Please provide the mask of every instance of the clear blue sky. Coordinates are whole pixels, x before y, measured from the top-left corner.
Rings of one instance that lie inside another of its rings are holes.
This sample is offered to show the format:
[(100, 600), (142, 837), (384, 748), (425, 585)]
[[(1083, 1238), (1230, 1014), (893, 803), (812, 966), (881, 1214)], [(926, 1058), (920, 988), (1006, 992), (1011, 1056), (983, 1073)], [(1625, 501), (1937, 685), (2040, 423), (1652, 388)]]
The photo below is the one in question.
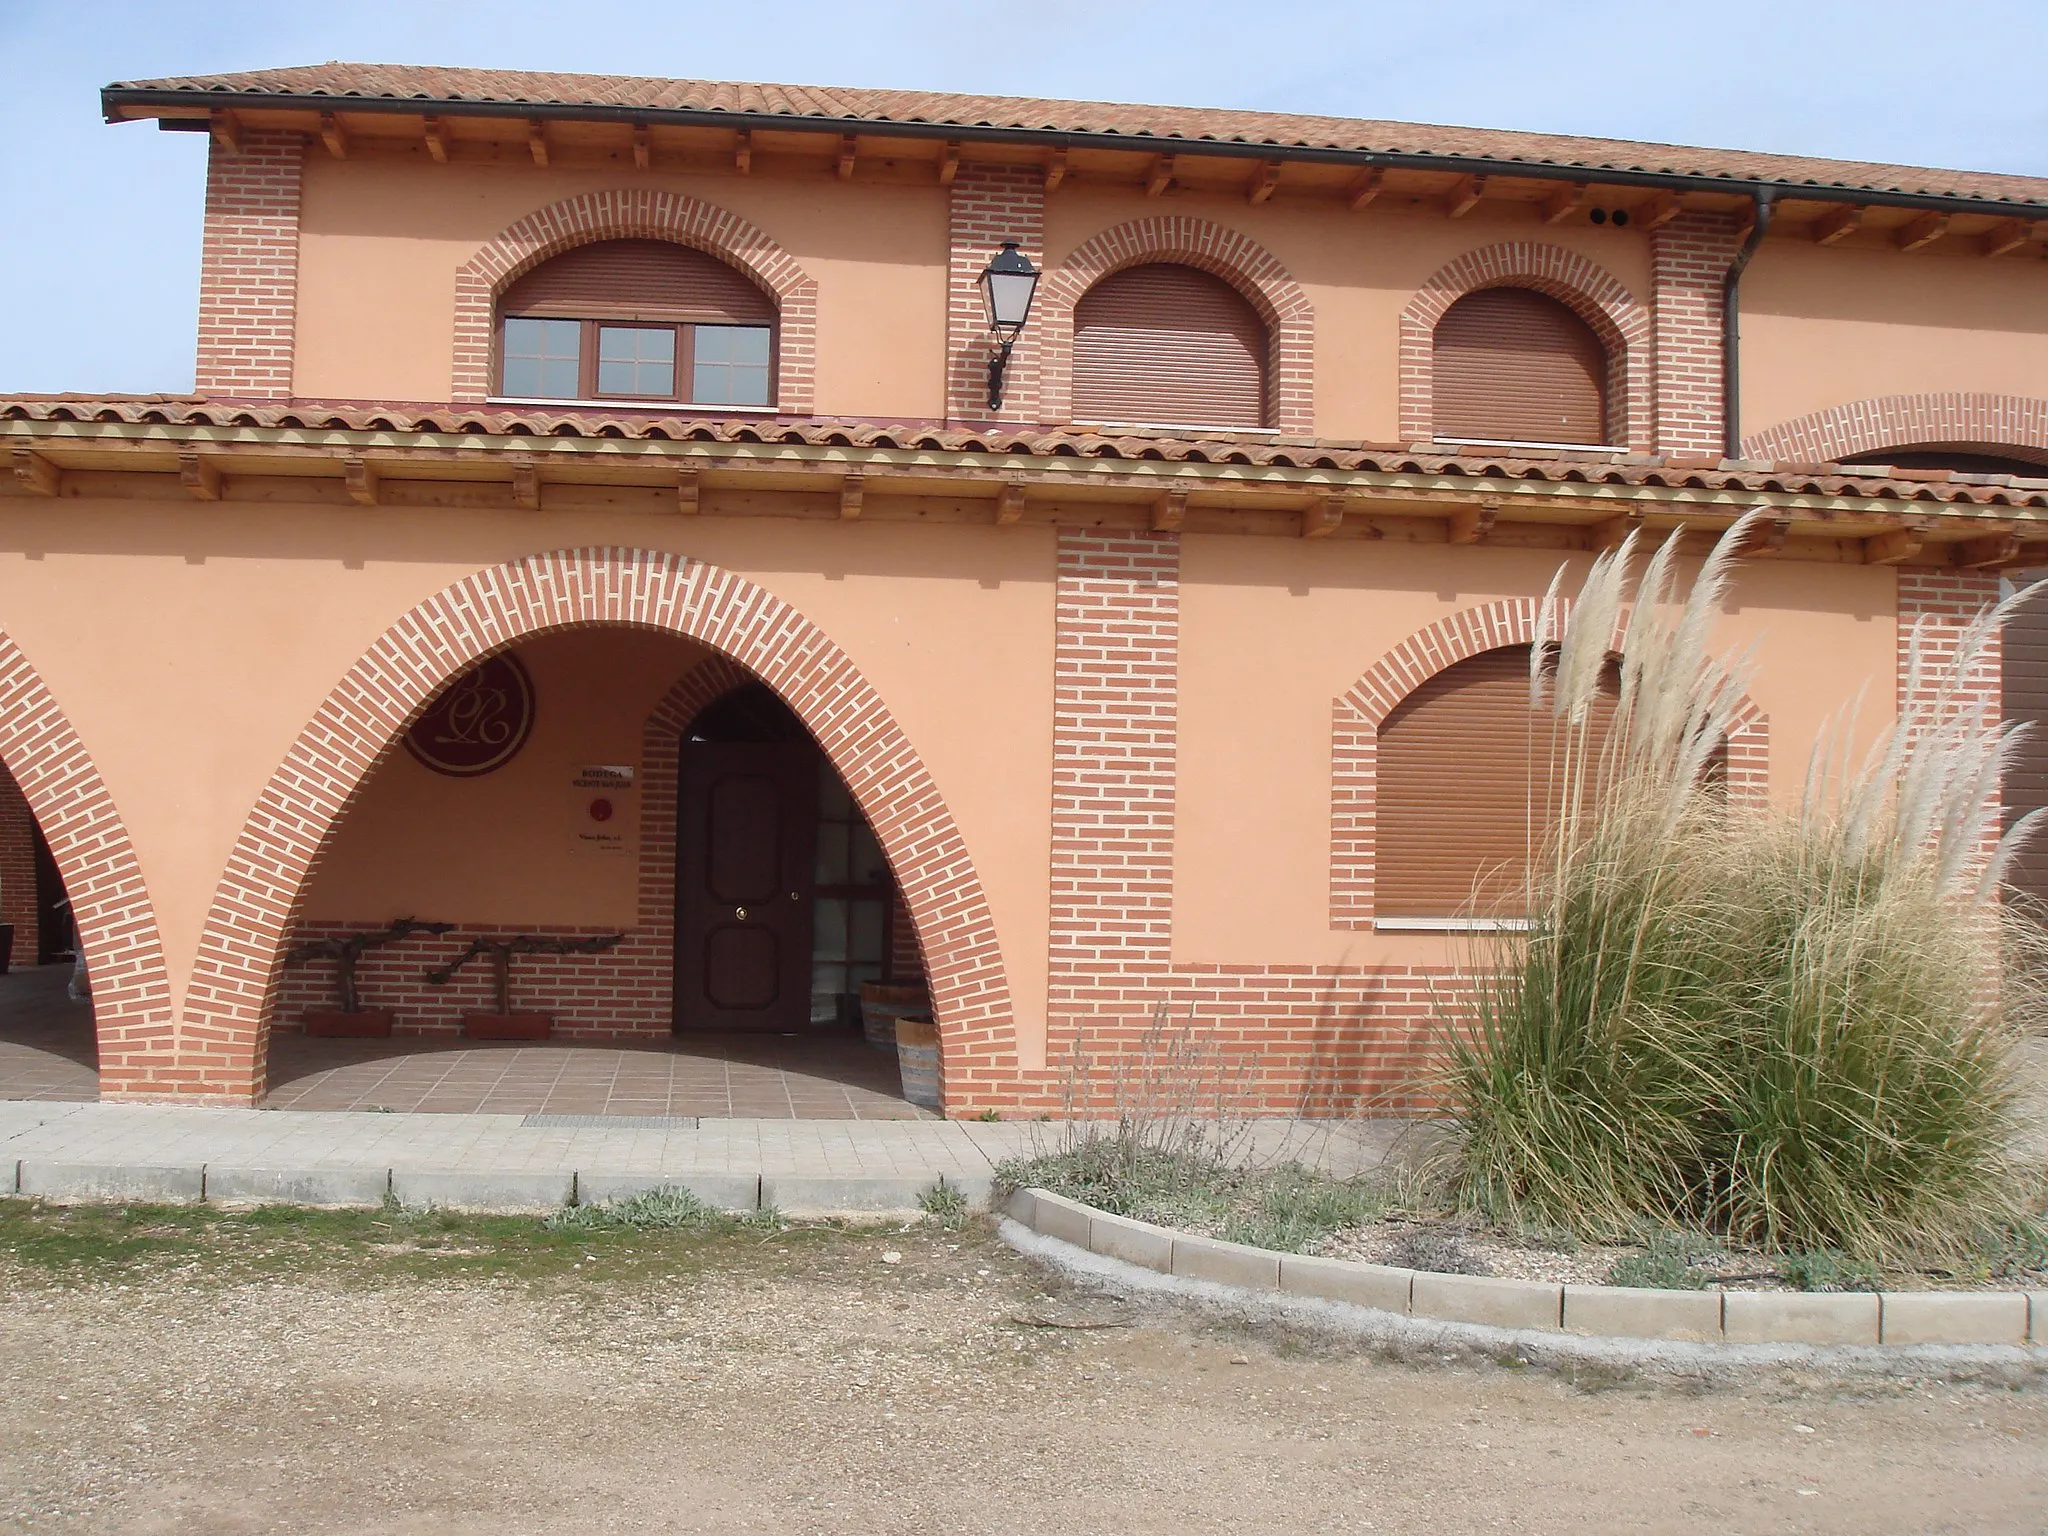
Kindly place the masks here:
[(2048, 175), (2048, 99), (2037, 78), (2048, 36), (2045, 0), (1424, 0), (1089, 3), (1085, 0), (920, 3), (507, 0), (435, 5), (415, 0), (351, 0), (335, 6), (217, 0), (0, 0), (0, 286), (9, 314), (0, 331), (0, 391), (178, 391), (190, 386), (205, 138), (98, 121), (97, 88), (114, 80), (239, 70), (342, 59), (934, 89), (1240, 107), (1611, 136)]

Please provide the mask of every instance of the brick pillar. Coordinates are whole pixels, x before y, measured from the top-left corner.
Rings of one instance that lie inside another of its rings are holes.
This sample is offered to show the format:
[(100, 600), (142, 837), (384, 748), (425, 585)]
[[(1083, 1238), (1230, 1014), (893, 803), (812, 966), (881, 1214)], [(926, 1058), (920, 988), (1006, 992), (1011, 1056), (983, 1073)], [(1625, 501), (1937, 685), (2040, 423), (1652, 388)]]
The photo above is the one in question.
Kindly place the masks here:
[[(992, 349), (978, 277), (1005, 241), (1018, 241), (1020, 252), (1042, 271), (1044, 267), (1044, 174), (1039, 168), (971, 164), (961, 164), (951, 185), (949, 221), (949, 274), (947, 348), (947, 416), (949, 421), (988, 421), (987, 366)], [(1035, 316), (1018, 341), (1007, 370), (1003, 406), (998, 414), (1003, 421), (1033, 423), (1041, 420)]]
[(1052, 895), (1049, 1012), (1054, 1033), (1096, 1025), (1121, 1033), (1141, 1026), (1164, 993), (1170, 959), (1177, 748), (1178, 535), (1060, 528), (1057, 547)]
[[(1999, 577), (1990, 572), (1901, 568), (1898, 572), (1897, 704), (1902, 710), (1909, 701), (1908, 643), (1916, 625), (1920, 626), (1924, 671), (1943, 676), (1956, 657), (1960, 636), (1982, 611), (1999, 601)], [(1967, 701), (1985, 701), (1996, 719), (2002, 707), (2001, 638), (1994, 634), (1985, 652), (1963, 680), (1962, 695)], [(1923, 684), (1916, 698), (1930, 703), (1934, 690)]]
[(10, 771), (0, 764), (0, 921), (15, 925), (12, 962), (19, 968), (36, 964), (39, 935), (39, 911), (34, 843), (35, 821), (27, 799)]
[(208, 169), (200, 283), (198, 343), (195, 388), (200, 394), (242, 398), (289, 398), (292, 382), (301, 172), (305, 142), (299, 134), (245, 131), (236, 152), (212, 142)]
[(1721, 282), (1740, 244), (1740, 222), (1728, 215), (1682, 212), (1651, 234), (1655, 387), (1655, 448), (1664, 455), (1721, 455), (1724, 445)]

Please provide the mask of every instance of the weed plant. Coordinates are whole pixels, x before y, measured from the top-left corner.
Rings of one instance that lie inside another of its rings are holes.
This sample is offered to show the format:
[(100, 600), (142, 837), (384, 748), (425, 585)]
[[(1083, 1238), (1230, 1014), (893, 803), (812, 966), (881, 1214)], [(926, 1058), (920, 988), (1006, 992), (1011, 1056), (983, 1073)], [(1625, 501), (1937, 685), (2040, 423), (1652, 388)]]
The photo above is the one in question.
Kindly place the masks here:
[[(1997, 838), (1999, 767), (2013, 737), (1969, 686), (2010, 603), (1981, 616), (1949, 647), (1921, 624), (1909, 637), (1905, 705), (1859, 762), (1847, 750), (1854, 712), (1845, 710), (1817, 750), (1797, 803), (1751, 804), (1731, 790), (1723, 758), (1752, 669), (1747, 656), (1723, 663), (1707, 645), (1736, 557), (1758, 531), (1753, 517), (1729, 530), (1682, 597), (1677, 590), (1678, 535), (1654, 554), (1625, 604), (1635, 540), (1595, 560), (1567, 614), (1554, 580), (1532, 646), (1531, 703), (1549, 736), (1549, 833), (1531, 852), (1521, 902), (1528, 928), (1479, 940), (1477, 993), (1447, 1014), (1444, 1096), (1461, 1131), (1451, 1175), (1461, 1203), (1500, 1221), (1548, 1221), (1605, 1240), (1650, 1227), (1687, 1227), (1778, 1253), (1839, 1253), (1855, 1260), (1965, 1251), (1985, 1222), (2017, 1217), (2009, 1053), (2017, 1030), (2038, 1014), (2039, 927), (1998, 903), (1998, 870), (2033, 818)], [(1593, 704), (1617, 629), (1623, 634), (1620, 688), (1610, 728), (1595, 733)]]

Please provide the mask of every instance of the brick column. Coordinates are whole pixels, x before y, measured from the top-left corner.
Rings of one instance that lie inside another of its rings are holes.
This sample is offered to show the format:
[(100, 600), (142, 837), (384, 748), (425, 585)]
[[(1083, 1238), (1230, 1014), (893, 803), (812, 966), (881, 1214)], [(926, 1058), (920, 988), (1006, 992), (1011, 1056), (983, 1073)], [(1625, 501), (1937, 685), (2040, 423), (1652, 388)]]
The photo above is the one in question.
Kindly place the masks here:
[[(1925, 671), (1941, 676), (1955, 660), (1962, 635), (1979, 614), (1999, 601), (1999, 577), (1990, 572), (1902, 568), (1898, 572), (1897, 704), (1902, 710), (1909, 701), (1908, 643), (1916, 624), (1920, 628)], [(1985, 701), (1995, 719), (2002, 709), (2001, 638), (1995, 633), (1985, 651), (1963, 680), (1961, 694), (1968, 702)], [(1935, 690), (1923, 683), (1912, 699), (1924, 703), (1933, 701)]]
[(201, 263), (196, 388), (200, 394), (242, 398), (288, 398), (291, 394), (303, 136), (288, 133), (244, 132), (238, 152), (213, 141), (209, 160)]
[(0, 921), (15, 925), (12, 962), (18, 969), (36, 964), (39, 935), (39, 910), (34, 842), (36, 821), (26, 798), (11, 772), (0, 764)]
[(1049, 1011), (1055, 1033), (1099, 1023), (1118, 1035), (1139, 1028), (1166, 992), (1171, 945), (1177, 738), (1178, 535), (1060, 528), (1056, 604), (1052, 894)]
[[(949, 421), (987, 421), (991, 415), (987, 405), (987, 364), (992, 351), (984, 303), (979, 287), (980, 274), (1005, 241), (1016, 240), (1021, 253), (1042, 271), (1045, 265), (1043, 172), (1037, 168), (970, 164), (960, 165), (951, 186), (949, 221), (949, 275), (947, 341), (947, 416)], [(1040, 422), (1038, 345), (1033, 332), (1040, 328), (1035, 320), (1024, 329), (1008, 365), (1001, 420), (1012, 422)]]
[(1682, 212), (1651, 234), (1655, 387), (1655, 448), (1660, 454), (1721, 456), (1724, 444), (1721, 282), (1740, 244), (1738, 220), (1728, 215)]

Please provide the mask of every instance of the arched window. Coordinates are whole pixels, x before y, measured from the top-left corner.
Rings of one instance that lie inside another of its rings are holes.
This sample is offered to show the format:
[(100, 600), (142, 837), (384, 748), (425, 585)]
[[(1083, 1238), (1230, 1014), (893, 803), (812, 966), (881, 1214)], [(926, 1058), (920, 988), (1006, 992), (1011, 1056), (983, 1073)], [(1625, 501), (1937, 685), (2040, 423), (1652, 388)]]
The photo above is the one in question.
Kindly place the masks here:
[(712, 406), (768, 406), (774, 404), (775, 308), (772, 300), (736, 269), (697, 249), (661, 240), (619, 239), (575, 247), (526, 273), (509, 286), (498, 303), (498, 396), (513, 399), (653, 401)]
[(1231, 428), (1261, 427), (1266, 421), (1267, 331), (1256, 310), (1235, 288), (1208, 273), (1176, 263), (1153, 263), (1125, 269), (1102, 280), (1081, 297), (1074, 311), (1073, 413), (1077, 422)]
[(1920, 469), (1942, 469), (1971, 474), (1999, 474), (2048, 479), (2048, 454), (2039, 459), (2019, 456), (2021, 452), (1994, 445), (1933, 443), (1874, 450), (1849, 456), (1840, 461), (1846, 465), (1865, 465)]
[[(1484, 651), (1427, 679), (1385, 718), (1378, 735), (1375, 909), (1380, 920), (1521, 917), (1513, 908), (1530, 852), (1540, 851), (1564, 800), (1559, 762), (1565, 731), (1547, 710), (1531, 710), (1528, 644)], [(1612, 718), (1619, 668), (1609, 667), (1584, 748), (1597, 759)]]
[(1440, 440), (1518, 443), (1607, 445), (1608, 441), (1606, 399), (1610, 364), (1604, 346), (1591, 327), (1566, 305), (1535, 290), (1511, 286), (1480, 289), (1461, 297), (1445, 311), (1434, 330), (1432, 386), (1433, 435)]

